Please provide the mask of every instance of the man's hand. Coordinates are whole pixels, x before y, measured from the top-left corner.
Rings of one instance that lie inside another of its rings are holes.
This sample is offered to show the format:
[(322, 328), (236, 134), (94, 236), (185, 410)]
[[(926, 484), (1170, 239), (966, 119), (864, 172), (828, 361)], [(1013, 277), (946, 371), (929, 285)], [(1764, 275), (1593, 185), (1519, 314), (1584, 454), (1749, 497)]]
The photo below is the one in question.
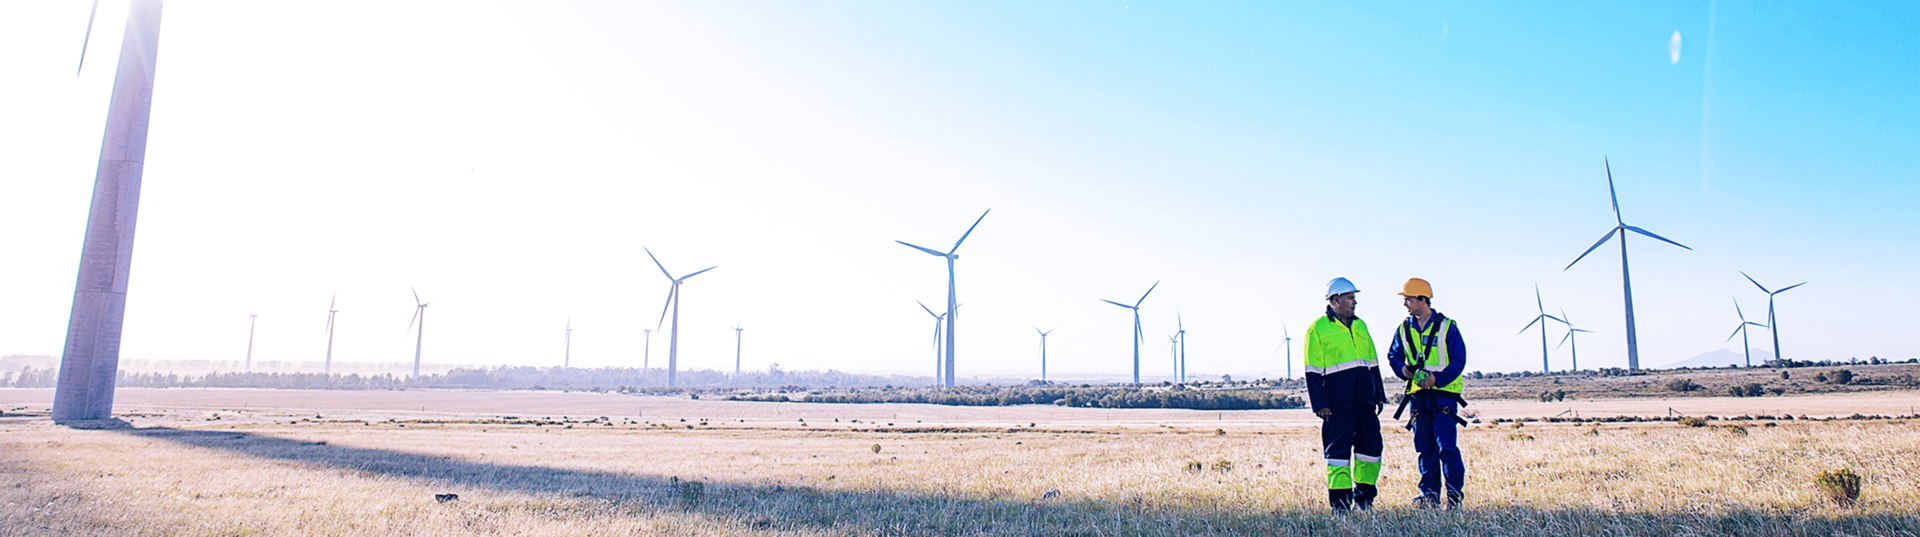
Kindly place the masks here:
[(1314, 414), (1318, 417), (1322, 419), (1329, 419), (1333, 414), (1330, 408), (1322, 408), (1314, 410)]
[(1436, 383), (1435, 377), (1428, 375), (1420, 379), (1418, 386), (1423, 389), (1433, 389)]

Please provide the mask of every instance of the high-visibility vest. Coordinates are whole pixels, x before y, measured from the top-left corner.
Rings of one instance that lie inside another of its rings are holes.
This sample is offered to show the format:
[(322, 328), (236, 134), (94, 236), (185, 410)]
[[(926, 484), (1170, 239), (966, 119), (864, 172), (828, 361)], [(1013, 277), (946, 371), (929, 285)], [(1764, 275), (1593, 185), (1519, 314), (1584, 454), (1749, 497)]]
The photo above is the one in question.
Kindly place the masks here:
[[(1402, 324), (1396, 334), (1408, 363), (1416, 365), (1418, 369), (1433, 373), (1441, 372), (1451, 364), (1446, 339), (1455, 326), (1452, 318), (1444, 318), (1439, 322), (1430, 324), (1424, 333), (1414, 330), (1412, 318)], [(1464, 386), (1463, 382), (1464, 374), (1445, 386), (1437, 386), (1436, 389), (1457, 394), (1463, 393)], [(1417, 383), (1410, 383), (1405, 391), (1412, 393), (1421, 389)], [(1405, 364), (1394, 364), (1398, 367)]]
[(1377, 367), (1377, 351), (1364, 321), (1356, 317), (1350, 327), (1328, 315), (1321, 315), (1308, 330), (1306, 366), (1306, 372), (1327, 375), (1351, 369)]

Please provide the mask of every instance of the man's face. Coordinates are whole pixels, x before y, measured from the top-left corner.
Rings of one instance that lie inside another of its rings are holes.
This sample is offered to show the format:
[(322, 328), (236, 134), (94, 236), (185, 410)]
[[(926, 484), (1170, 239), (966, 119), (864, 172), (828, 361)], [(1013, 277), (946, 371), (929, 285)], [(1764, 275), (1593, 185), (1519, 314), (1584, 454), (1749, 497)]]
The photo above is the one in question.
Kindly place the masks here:
[(1403, 304), (1411, 316), (1420, 316), (1425, 314), (1429, 307), (1429, 304), (1417, 297), (1407, 296), (1403, 298)]
[(1357, 292), (1349, 292), (1334, 296), (1330, 300), (1330, 305), (1336, 314), (1343, 317), (1352, 317), (1357, 303)]

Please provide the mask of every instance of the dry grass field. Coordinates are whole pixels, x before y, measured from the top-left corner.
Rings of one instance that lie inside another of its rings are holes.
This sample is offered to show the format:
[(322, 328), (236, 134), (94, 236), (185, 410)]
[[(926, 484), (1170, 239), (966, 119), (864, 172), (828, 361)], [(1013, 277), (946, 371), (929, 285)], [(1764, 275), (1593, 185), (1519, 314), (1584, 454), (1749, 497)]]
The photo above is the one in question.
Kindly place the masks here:
[[(1469, 507), (1460, 513), (1411, 510), (1415, 476), (1408, 433), (1389, 427), (1381, 509), (1339, 516), (1326, 513), (1317, 434), (1302, 411), (1231, 412), (731, 403), (587, 394), (416, 392), (381, 394), (231, 390), (128, 390), (122, 394), (124, 422), (97, 429), (54, 425), (45, 418), (44, 389), (0, 391), (0, 535), (828, 535), (1920, 535), (1920, 428), (1904, 420), (1743, 422), (1745, 430), (1657, 423), (1591, 426), (1569, 424), (1481, 425), (1462, 432), (1469, 467)], [(1879, 393), (1766, 399), (1797, 414), (1905, 413), (1920, 393)], [(1820, 471), (1847, 467), (1864, 477), (1859, 505), (1836, 507), (1811, 482)], [(1574, 403), (1476, 403), (1486, 417), (1542, 417)], [(1653, 414), (1670, 406), (1662, 400), (1580, 402), (1593, 414)], [(1756, 400), (1692, 398), (1693, 412), (1737, 414)]]

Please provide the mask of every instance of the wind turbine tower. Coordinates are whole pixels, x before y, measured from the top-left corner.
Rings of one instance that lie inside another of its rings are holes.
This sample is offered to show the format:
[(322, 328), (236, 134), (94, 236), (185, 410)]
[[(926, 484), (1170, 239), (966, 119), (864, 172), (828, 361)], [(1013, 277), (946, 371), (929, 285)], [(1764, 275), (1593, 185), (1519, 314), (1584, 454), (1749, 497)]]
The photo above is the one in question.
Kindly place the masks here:
[(572, 328), (571, 327), (571, 320), (569, 316), (565, 330), (565, 349), (563, 357), (563, 368), (570, 368), (570, 345)]
[(1743, 340), (1743, 352), (1746, 357), (1746, 367), (1752, 367), (1751, 361), (1750, 344), (1747, 336), (1748, 326), (1758, 326), (1762, 328), (1770, 328), (1766, 325), (1748, 321), (1744, 317), (1744, 313), (1740, 310), (1736, 297), (1735, 301), (1736, 311), (1741, 323), (1729, 337), (1728, 342), (1735, 336), (1740, 336)]
[(335, 318), (339, 310), (335, 308), (337, 301), (337, 292), (330, 303), (326, 326), (327, 338), (327, 345), (325, 359), (323, 367), (323, 373), (330, 376), (331, 362), (331, 356), (333, 347), (335, 324)]
[(645, 335), (644, 339), (643, 360), (643, 370), (650, 368), (650, 340), (652, 329), (644, 329)]
[(1545, 321), (1550, 320), (1567, 323), (1563, 320), (1544, 313), (1544, 306), (1536, 284), (1536, 297), (1539, 314), (1518, 333), (1522, 334), (1536, 324), (1540, 324), (1540, 329), (1542, 344), (1543, 366), (1543, 374), (1550, 374), (1550, 363), (1548, 359), (1548, 351), (1546, 331), (1547, 327)]
[(1034, 328), (1041, 338), (1041, 381), (1046, 382), (1048, 378), (1047, 371), (1047, 346), (1046, 339), (1051, 332), (1058, 328), (1042, 331), (1035, 326)]
[(1188, 377), (1186, 355), (1186, 332), (1183, 326), (1183, 321), (1178, 313), (1177, 314), (1178, 360), (1178, 375), (1181, 383), (1187, 383)]
[(247, 349), (245, 364), (245, 372), (251, 373), (251, 359), (254, 343), (255, 330), (257, 326), (257, 314), (250, 313), (250, 318), (249, 341)]
[(732, 327), (736, 332), (736, 367), (735, 376), (738, 377), (741, 373), (741, 355), (742, 333), (744, 329), (737, 325)]
[[(51, 414), (54, 421), (110, 418), (112, 411), (138, 205), (143, 174), (163, 3), (158, 0), (133, 0), (129, 9), (105, 126), (75, 289)], [(77, 71), (84, 68), (85, 42)], [(91, 18), (86, 39), (90, 41)]]
[(1570, 318), (1562, 309), (1562, 314), (1561, 319), (1568, 329), (1568, 332), (1560, 344), (1562, 346), (1572, 344), (1571, 350), (1572, 356), (1572, 371), (1579, 371), (1577, 360), (1577, 340), (1574, 333), (1592, 333), (1591, 331), (1578, 328), (1570, 322)]
[(1139, 354), (1139, 347), (1144, 338), (1139, 317), (1139, 307), (1160, 282), (1156, 281), (1132, 306), (1105, 299), (1100, 299), (1104, 302), (1132, 310), (1134, 320), (1133, 327), (1133, 384), (1138, 385), (1140, 381)]
[(424, 339), (424, 313), (432, 301), (422, 302), (419, 297), (416, 289), (411, 290), (416, 301), (416, 308), (413, 319), (410, 321), (409, 330), (414, 329), (414, 321), (418, 322), (415, 360), (413, 367), (413, 378), (418, 378), (420, 374), (423, 343)]
[(1640, 228), (1624, 224), (1619, 208), (1617, 196), (1610, 173), (1610, 162), (1602, 161), (1606, 166), (1609, 189), (1613, 210), (1616, 215), (1616, 226), (1579, 257), (1562, 270), (1567, 270), (1618, 233), (1621, 239), (1622, 278), (1625, 301), (1625, 313), (1628, 359), (1628, 368), (1632, 370), (1639, 369), (1637, 342), (1626, 242), (1628, 231), (1638, 233), (1692, 251), (1690, 248)]
[(1287, 361), (1287, 365), (1286, 369), (1287, 379), (1291, 379), (1292, 372), (1291, 345), (1291, 341), (1290, 332), (1283, 321), (1283, 344), (1286, 348)]
[(671, 309), (673, 322), (669, 339), (668, 387), (675, 387), (677, 379), (677, 343), (679, 306), (681, 302), (681, 286), (684, 281), (694, 276), (718, 268), (716, 266), (705, 269), (676, 278), (665, 268), (649, 250), (643, 248), (656, 265), (671, 282), (670, 292), (663, 310), (662, 318), (660, 322), (664, 323), (669, 308)]
[(958, 248), (990, 211), (988, 208), (947, 252), (941, 252), (896, 240), (896, 242), (928, 254), (945, 258), (949, 271), (949, 280), (947, 306), (945, 317), (945, 344), (943, 380), (944, 386), (950, 388), (954, 386), (955, 370), (955, 357), (957, 302), (954, 264), (958, 257), (956, 252)]
[(1788, 290), (1804, 285), (1810, 282), (1804, 282), (1776, 290), (1770, 291), (1748, 275), (1741, 272), (1751, 282), (1768, 294), (1769, 301), (1768, 316), (1768, 328), (1772, 337), (1776, 360), (1780, 360), (1782, 356), (1778, 340), (1777, 320), (1775, 316), (1774, 297)]
[(946, 318), (946, 314), (939, 314), (934, 312), (922, 302), (915, 300), (934, 320), (933, 347), (935, 360), (934, 379), (935, 387), (949, 386), (945, 381), (945, 370), (943, 356), (941, 348), (942, 338), (942, 322)]

